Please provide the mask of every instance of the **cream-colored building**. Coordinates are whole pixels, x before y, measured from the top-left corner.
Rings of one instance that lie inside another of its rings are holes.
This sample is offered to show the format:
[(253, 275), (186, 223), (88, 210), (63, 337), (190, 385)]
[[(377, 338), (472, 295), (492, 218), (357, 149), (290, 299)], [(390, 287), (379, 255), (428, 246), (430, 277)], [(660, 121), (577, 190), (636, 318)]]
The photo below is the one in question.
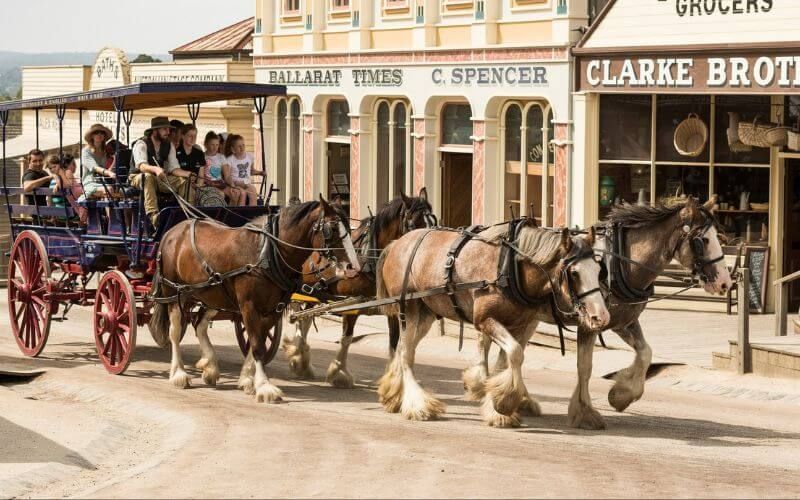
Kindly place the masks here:
[[(766, 311), (773, 308), (772, 280), (800, 269), (800, 143), (755, 147), (736, 143), (741, 124), (772, 123), (800, 132), (800, 46), (796, 28), (800, 20), (800, 3), (765, 0), (702, 2), (645, 0), (612, 0), (574, 50), (577, 75), (574, 102), (575, 144), (571, 200), (571, 224), (587, 225), (603, 217), (615, 201), (654, 202), (679, 194), (694, 195), (705, 201), (715, 194), (720, 197), (718, 215), (732, 246), (743, 242), (751, 255), (760, 255), (758, 262), (750, 262), (756, 283), (749, 293), (752, 303), (766, 302)], [(675, 146), (675, 129), (691, 116), (696, 116), (708, 128), (707, 140), (694, 156), (681, 153)], [(800, 306), (800, 287), (794, 286), (790, 295), (792, 310)]]
[(573, 82), (568, 48), (588, 21), (586, 1), (541, 0), (256, 0), (253, 57), (256, 82), (287, 85), (288, 97), (272, 100), (265, 129), (271, 179), (284, 188), (283, 199), (293, 196), (309, 199), (319, 193), (342, 196), (349, 205), (351, 216), (362, 218), (401, 191), (416, 192), (424, 185), (444, 223), (455, 226), (503, 220), (512, 209), (515, 214), (531, 214), (549, 223), (563, 224), (567, 219), (565, 194), (570, 175), (570, 93)]

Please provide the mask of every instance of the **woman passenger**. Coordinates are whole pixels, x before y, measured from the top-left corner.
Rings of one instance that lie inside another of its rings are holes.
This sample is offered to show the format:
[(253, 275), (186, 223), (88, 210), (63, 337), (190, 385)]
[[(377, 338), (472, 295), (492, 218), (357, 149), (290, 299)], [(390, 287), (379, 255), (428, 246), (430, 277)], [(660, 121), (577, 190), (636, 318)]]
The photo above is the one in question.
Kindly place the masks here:
[(111, 130), (99, 123), (91, 126), (83, 138), (88, 142), (81, 152), (81, 163), (83, 167), (83, 190), (87, 198), (104, 198), (107, 194), (106, 188), (111, 186), (104, 187), (102, 180), (107, 184), (111, 184), (116, 177), (114, 171), (106, 167), (108, 158), (105, 149), (106, 143), (112, 136)]
[(75, 174), (77, 167), (74, 157), (70, 154), (66, 154), (62, 157), (53, 154), (48, 161), (50, 170), (54, 177), (51, 181), (50, 186), (54, 194), (51, 199), (53, 206), (62, 207), (66, 206), (65, 201), (70, 205), (78, 216), (81, 224), (86, 224), (88, 220), (88, 212), (86, 208), (78, 205), (78, 200), (84, 192), (82, 187), (77, 181)]
[(225, 181), (223, 175), (223, 171), (227, 162), (225, 157), (220, 151), (220, 137), (214, 131), (210, 131), (206, 134), (204, 142), (206, 163), (207, 166), (205, 180), (207, 185), (212, 186), (223, 192), (225, 196), (229, 199), (231, 205), (238, 205), (241, 197), (241, 190), (228, 186)]

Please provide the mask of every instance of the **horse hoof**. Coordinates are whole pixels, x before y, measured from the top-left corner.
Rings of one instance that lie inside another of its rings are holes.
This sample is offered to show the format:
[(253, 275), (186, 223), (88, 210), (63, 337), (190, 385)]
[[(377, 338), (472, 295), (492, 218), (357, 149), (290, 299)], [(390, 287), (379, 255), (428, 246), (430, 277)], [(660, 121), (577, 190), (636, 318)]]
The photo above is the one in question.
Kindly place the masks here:
[(170, 379), (170, 382), (176, 387), (181, 389), (185, 389), (191, 386), (189, 375), (185, 372), (180, 370), (176, 371)]
[(326, 380), (332, 387), (343, 389), (350, 389), (354, 387), (354, 381), (352, 375), (347, 370), (340, 367), (338, 363), (332, 361), (327, 373)]
[(542, 412), (539, 403), (535, 400), (528, 396), (524, 399), (520, 405), (518, 410), (521, 415), (529, 417), (537, 417), (541, 416)]
[(272, 385), (263, 384), (255, 391), (256, 401), (259, 403), (277, 403), (282, 401), (283, 392), (277, 387)]
[(208, 365), (203, 371), (202, 378), (205, 384), (211, 386), (216, 386), (220, 375), (218, 368), (216, 366)]
[(439, 416), (445, 412), (446, 408), (442, 402), (432, 397), (426, 395), (418, 402), (401, 404), (401, 412), (404, 418), (414, 421), (423, 421), (436, 420)]
[(247, 395), (255, 395), (255, 388), (253, 379), (249, 377), (242, 379), (240, 379), (237, 385), (239, 389), (243, 390)]
[(639, 399), (629, 387), (621, 385), (617, 382), (608, 393), (608, 400), (611, 406), (618, 412), (622, 412), (631, 404)]
[(577, 410), (569, 412), (568, 417), (568, 423), (570, 427), (583, 429), (586, 430), (604, 430), (606, 425), (601, 415), (597, 411), (590, 407), (581, 407)]
[(465, 369), (462, 375), (462, 379), (465, 391), (465, 398), (472, 401), (481, 401), (485, 395), (485, 378), (483, 375), (481, 367), (478, 366)]

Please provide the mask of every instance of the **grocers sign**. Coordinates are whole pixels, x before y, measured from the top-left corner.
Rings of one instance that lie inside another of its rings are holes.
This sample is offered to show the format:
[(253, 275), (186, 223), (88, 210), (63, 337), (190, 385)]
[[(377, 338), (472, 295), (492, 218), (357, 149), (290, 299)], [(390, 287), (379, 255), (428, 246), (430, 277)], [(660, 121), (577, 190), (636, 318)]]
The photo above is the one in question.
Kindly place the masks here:
[(661, 56), (628, 58), (624, 57), (600, 58), (586, 58), (580, 60), (579, 89), (583, 91), (666, 90), (681, 92), (712, 90), (716, 92), (739, 92), (749, 90), (772, 91), (778, 92), (800, 88), (800, 52), (796, 55), (792, 54), (769, 56), (761, 55), (682, 57)]

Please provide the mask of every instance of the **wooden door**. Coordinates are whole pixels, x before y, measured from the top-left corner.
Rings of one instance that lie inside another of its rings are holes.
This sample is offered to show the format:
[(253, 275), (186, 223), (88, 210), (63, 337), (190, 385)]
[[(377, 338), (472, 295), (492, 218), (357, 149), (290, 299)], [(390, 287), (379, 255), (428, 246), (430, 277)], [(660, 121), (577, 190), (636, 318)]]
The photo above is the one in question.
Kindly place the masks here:
[[(783, 236), (784, 234), (783, 248), (784, 276), (800, 270), (800, 160), (788, 159), (785, 162), (786, 173), (785, 178), (785, 199)], [(790, 285), (789, 300), (789, 311), (796, 311), (800, 306), (800, 281), (795, 281)]]
[(472, 219), (472, 155), (463, 153), (443, 153), (442, 194), (443, 225), (452, 227), (470, 226)]

